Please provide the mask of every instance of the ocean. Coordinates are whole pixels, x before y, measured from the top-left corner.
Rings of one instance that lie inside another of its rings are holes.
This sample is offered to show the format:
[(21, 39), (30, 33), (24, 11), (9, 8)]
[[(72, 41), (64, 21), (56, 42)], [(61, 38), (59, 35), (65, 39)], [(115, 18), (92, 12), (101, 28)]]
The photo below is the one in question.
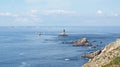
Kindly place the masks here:
[[(71, 26), (36, 26), (18, 26), (20, 27), (14, 26), (1, 26), (0, 29), (0, 67), (81, 67), (84, 63), (88, 62), (89, 59), (81, 57), (82, 56), (88, 53), (98, 50), (102, 49), (103, 47), (111, 42), (115, 41), (116, 39), (120, 37), (120, 30), (119, 32), (120, 27), (89, 27)], [(64, 43), (62, 42), (75, 41), (85, 37), (87, 38), (89, 42), (95, 41), (97, 41), (91, 44), (94, 46), (98, 45), (97, 46), (96, 48), (92, 48), (92, 46), (72, 46), (75, 44)], [(65, 29), (68, 36), (62, 37), (58, 36), (60, 32), (62, 32), (63, 29)], [(39, 35), (40, 34), (42, 35)], [(103, 43), (100, 43), (101, 42)]]

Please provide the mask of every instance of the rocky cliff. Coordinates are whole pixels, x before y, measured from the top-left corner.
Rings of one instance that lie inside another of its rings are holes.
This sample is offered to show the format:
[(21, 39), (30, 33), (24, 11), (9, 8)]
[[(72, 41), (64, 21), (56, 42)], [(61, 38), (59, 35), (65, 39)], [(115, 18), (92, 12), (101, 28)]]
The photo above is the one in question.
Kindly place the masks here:
[(85, 64), (81, 67), (102, 67), (107, 64), (108, 64), (115, 58), (119, 56), (120, 56), (120, 39), (117, 39), (116, 41), (109, 44), (102, 49), (101, 48), (101, 53), (93, 58), (94, 59), (90, 59), (88, 63)]

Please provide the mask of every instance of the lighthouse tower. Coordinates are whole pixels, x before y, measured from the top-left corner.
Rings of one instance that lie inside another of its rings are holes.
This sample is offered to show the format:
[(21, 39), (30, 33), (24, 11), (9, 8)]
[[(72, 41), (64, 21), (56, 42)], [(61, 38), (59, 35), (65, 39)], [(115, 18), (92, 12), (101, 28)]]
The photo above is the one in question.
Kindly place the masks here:
[(67, 36), (66, 31), (65, 33), (65, 29), (62, 30), (64, 31), (60, 33), (60, 36)]

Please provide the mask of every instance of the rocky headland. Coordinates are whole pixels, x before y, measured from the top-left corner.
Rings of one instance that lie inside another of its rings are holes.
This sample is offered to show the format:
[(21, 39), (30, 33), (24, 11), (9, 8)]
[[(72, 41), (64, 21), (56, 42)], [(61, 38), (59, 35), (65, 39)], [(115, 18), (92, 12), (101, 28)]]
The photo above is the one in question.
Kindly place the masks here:
[[(116, 41), (109, 44), (102, 49), (97, 51), (90, 54), (85, 55), (82, 57), (87, 58), (91, 59), (87, 62), (89, 63), (84, 64), (82, 67), (108, 67), (105, 65), (112, 63), (110, 62), (114, 60), (113, 59), (117, 58), (115, 57), (120, 57), (120, 39), (117, 39)], [(109, 66), (112, 67), (120, 67), (120, 62), (118, 61), (119, 64), (115, 64), (114, 66), (114, 64)]]

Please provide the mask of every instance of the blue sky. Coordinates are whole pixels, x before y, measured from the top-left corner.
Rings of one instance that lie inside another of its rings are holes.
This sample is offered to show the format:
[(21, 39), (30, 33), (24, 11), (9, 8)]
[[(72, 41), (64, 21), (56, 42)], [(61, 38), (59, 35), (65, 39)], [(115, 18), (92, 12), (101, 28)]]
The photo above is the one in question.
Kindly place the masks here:
[(120, 4), (120, 0), (0, 0), (0, 26), (120, 26)]

